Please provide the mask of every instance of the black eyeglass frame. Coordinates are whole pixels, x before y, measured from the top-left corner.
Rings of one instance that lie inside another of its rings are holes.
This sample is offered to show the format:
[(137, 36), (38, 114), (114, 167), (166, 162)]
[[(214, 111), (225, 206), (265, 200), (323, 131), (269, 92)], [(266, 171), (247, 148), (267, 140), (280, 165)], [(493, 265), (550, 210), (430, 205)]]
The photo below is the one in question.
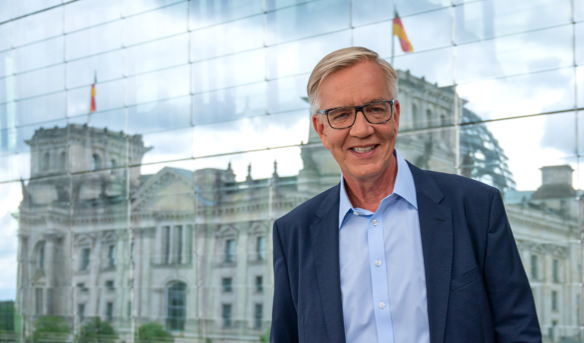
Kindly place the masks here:
[[(340, 107), (323, 110), (318, 110), (317, 113), (327, 115), (327, 121), (331, 127), (331, 128), (336, 129), (344, 129), (349, 128), (353, 126), (356, 120), (358, 112), (362, 112), (363, 115), (367, 122), (371, 124), (379, 124), (384, 123), (392, 119), (393, 115), (393, 106), (395, 103), (395, 99), (391, 99), (393, 100), (388, 100), (378, 101), (359, 106), (354, 106)], [(341, 109), (346, 109), (355, 108), (355, 116), (352, 124), (348, 126), (339, 128), (335, 127), (331, 124), (328, 116), (329, 112), (334, 110)], [(364, 111), (364, 108), (371, 105), (379, 104), (380, 103), (390, 103), (390, 117), (386, 120), (379, 122), (371, 122), (367, 117)]]

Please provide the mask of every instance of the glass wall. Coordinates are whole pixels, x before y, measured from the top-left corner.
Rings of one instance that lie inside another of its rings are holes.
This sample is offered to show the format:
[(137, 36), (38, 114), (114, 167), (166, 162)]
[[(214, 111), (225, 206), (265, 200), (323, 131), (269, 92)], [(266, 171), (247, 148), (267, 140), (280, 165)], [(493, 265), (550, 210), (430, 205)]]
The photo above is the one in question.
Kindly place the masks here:
[[(85, 342), (95, 336), (129, 342), (151, 341), (202, 342), (266, 341), (270, 325), (273, 289), (271, 230), (273, 221), (316, 194), (339, 182), (339, 167), (311, 128), (305, 84), (313, 67), (326, 53), (348, 46), (365, 46), (378, 52), (398, 69), (402, 116), (397, 146), (404, 157), (419, 167), (472, 177), (500, 189), (533, 293), (546, 342), (584, 342), (582, 286), (584, 165), (579, 152), (584, 151), (584, 5), (579, 0), (465, 0), (190, 0), (0, 0), (0, 310), (0, 341), (36, 341)], [(405, 53), (391, 33), (394, 9), (398, 11), (414, 51)]]

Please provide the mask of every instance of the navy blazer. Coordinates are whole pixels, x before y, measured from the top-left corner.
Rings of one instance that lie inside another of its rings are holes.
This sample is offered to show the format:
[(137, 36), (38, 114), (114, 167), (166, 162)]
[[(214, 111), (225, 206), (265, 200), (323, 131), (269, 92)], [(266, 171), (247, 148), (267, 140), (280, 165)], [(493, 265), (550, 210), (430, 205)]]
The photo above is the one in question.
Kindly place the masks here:
[[(541, 335), (532, 294), (506, 215), (500, 192), (494, 188), (464, 177), (422, 170), (410, 164), (416, 188), (426, 281), (430, 337), (431, 343), (446, 342), (476, 343), (485, 342), (541, 342)], [(339, 258), (339, 184), (302, 204), (274, 223), (273, 236), (274, 273), (275, 283), (271, 335), (271, 342), (346, 342), (342, 306)]]

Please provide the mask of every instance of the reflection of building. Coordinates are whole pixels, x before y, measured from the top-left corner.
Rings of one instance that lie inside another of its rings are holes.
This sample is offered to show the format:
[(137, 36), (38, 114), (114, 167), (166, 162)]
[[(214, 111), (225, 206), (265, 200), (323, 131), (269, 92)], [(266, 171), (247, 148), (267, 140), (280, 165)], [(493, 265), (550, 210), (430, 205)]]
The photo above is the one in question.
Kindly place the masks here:
[[(29, 330), (38, 315), (61, 315), (78, 328), (87, 317), (98, 316), (113, 323), (119, 333), (128, 334), (139, 325), (157, 320), (178, 336), (252, 340), (264, 333), (269, 324), (272, 297), (271, 226), (274, 220), (317, 193), (339, 182), (340, 174), (336, 163), (311, 128), (308, 143), (302, 146), (303, 169), (297, 176), (279, 177), (276, 164), (271, 179), (253, 180), (249, 172), (246, 181), (237, 182), (231, 169), (205, 169), (192, 171), (167, 167), (152, 175), (139, 175), (137, 166), (147, 151), (140, 137), (77, 125), (70, 125), (66, 128), (41, 129), (27, 142), (31, 147), (32, 180), (23, 188), (24, 198), (20, 208), (19, 306)], [(514, 201), (513, 183), (502, 150), (493, 136), (482, 124), (469, 124), (476, 121), (473, 113), (465, 109), (452, 88), (441, 88), (399, 70), (402, 113), (398, 148), (407, 159), (422, 167), (455, 173), (458, 162), (462, 174), (487, 181), (505, 191), (509, 214), (526, 267), (531, 277), (541, 315), (551, 313), (550, 318), (540, 318), (544, 328), (550, 327), (554, 338), (575, 336), (581, 320), (578, 316), (580, 299), (576, 233), (578, 208), (571, 185), (566, 187), (566, 177), (544, 177), (544, 187), (523, 200)], [(452, 124), (457, 120), (467, 124), (458, 131)], [(563, 178), (562, 186), (556, 186), (554, 179)]]

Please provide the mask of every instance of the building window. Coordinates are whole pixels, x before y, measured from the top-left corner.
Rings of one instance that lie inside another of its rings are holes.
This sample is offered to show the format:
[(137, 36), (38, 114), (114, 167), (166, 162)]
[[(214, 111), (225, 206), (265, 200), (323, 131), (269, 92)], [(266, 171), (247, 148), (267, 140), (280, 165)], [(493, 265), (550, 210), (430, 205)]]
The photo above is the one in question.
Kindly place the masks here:
[(265, 243), (266, 241), (264, 236), (259, 236), (261, 237), (257, 237), (256, 246), (257, 260), (259, 261), (263, 261), (265, 258)]
[(558, 292), (556, 291), (552, 291), (552, 300), (551, 298), (552, 304), (552, 309), (553, 311), (557, 311), (558, 309)]
[(85, 287), (85, 283), (77, 283), (77, 285), (76, 285), (80, 292), (87, 292), (88, 290), (89, 289)]
[(230, 262), (234, 262), (235, 260), (235, 240), (231, 239), (230, 240), (226, 240), (225, 245), (225, 251), (224, 262), (228, 263)]
[(61, 152), (59, 159), (59, 163), (61, 170), (67, 170), (67, 159), (66, 154), (65, 152)]
[(255, 280), (256, 292), (263, 292), (263, 277), (261, 276), (256, 276)]
[(555, 260), (554, 258), (552, 266), (553, 282), (558, 283), (560, 282), (559, 277), (559, 262), (556, 258)]
[(186, 312), (186, 284), (181, 282), (175, 282), (169, 287), (167, 292), (168, 296), (167, 309), (167, 313), (166, 326), (168, 330), (174, 330), (183, 331), (185, 326)]
[(430, 109), (429, 108), (426, 112), (427, 122), (427, 126), (429, 127), (433, 127), (433, 122), (432, 113)]
[(538, 279), (538, 256), (536, 255), (531, 255), (531, 275), (532, 279)]
[(231, 327), (232, 325), (232, 305), (230, 304), (223, 304), (222, 306), (222, 310), (223, 326), (226, 327)]
[(38, 315), (42, 315), (43, 313), (43, 289), (41, 288), (36, 288), (35, 291), (35, 306), (36, 314)]
[(112, 280), (107, 280), (105, 284), (106, 288), (106, 290), (111, 291), (115, 290), (114, 289), (114, 281)]
[(112, 302), (108, 302), (106, 305), (106, 319), (108, 322), (112, 322), (113, 318), (113, 304)]
[(43, 171), (49, 171), (50, 169), (50, 156), (49, 152), (47, 152), (43, 155), (42, 170)]
[(127, 312), (127, 318), (130, 319), (132, 315), (132, 301), (128, 301)]
[(261, 304), (255, 304), (254, 319), (254, 328), (256, 329), (260, 329), (262, 328), (263, 314), (263, 305)]
[(45, 248), (44, 242), (40, 247), (38, 254), (38, 268), (40, 269), (44, 269)]
[(93, 154), (92, 164), (92, 168), (93, 170), (97, 170), (101, 168), (101, 159), (99, 155), (97, 154)]
[(115, 266), (115, 245), (109, 245), (108, 250), (108, 267), (110, 268), (114, 268)]
[(87, 270), (88, 270), (90, 262), (90, 249), (88, 248), (83, 248), (81, 254), (81, 259), (80, 270), (84, 271)]
[(113, 160), (112, 158), (110, 166), (111, 167), (110, 172), (110, 174), (114, 174), (115, 173), (115, 169), (117, 166), (117, 162), (114, 158)]
[(84, 323), (83, 322), (85, 318), (84, 315), (85, 308), (85, 304), (78, 304), (78, 319), (80, 323)]
[(131, 243), (130, 248), (130, 260), (133, 261), (134, 259), (134, 243)]
[(183, 227), (180, 225), (172, 227), (168, 226), (163, 227), (163, 231), (164, 235), (163, 239), (164, 241), (164, 264), (178, 264), (182, 263), (182, 257), (183, 251), (182, 247), (183, 239)]
[(232, 284), (232, 278), (223, 278), (222, 281), (222, 288), (223, 292), (231, 292), (233, 291)]

